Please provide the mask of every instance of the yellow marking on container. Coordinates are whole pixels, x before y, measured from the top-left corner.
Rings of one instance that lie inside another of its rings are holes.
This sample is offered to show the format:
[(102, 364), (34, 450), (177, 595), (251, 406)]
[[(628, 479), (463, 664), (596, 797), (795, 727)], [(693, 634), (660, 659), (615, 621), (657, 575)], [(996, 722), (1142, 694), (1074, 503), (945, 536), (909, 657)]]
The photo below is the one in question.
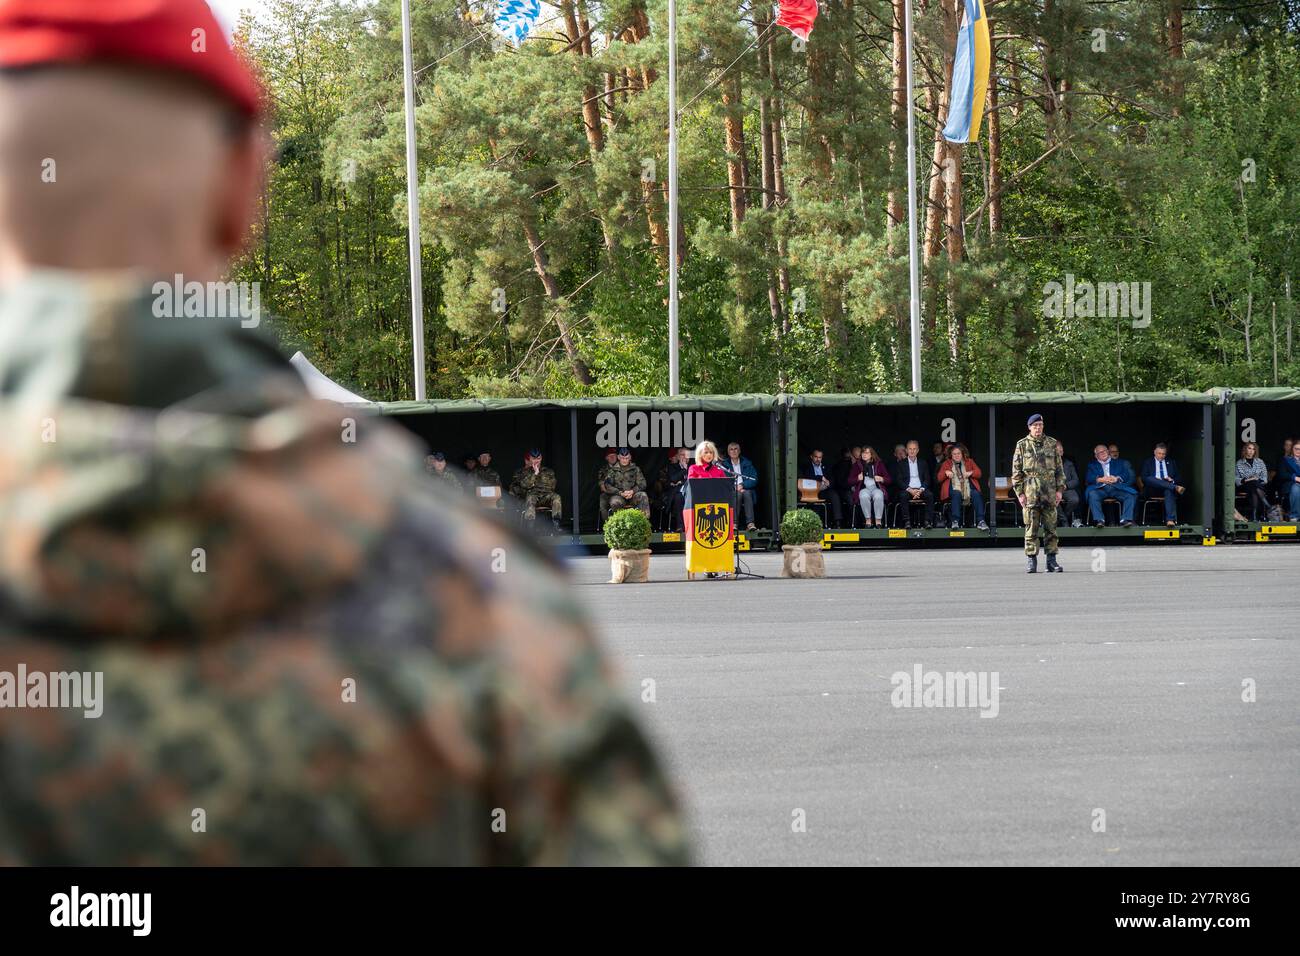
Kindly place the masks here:
[(1217, 545), (1217, 538), (1214, 536), (1209, 536), (1207, 537), (1203, 537), (1202, 542), (1201, 542), (1203, 546), (1213, 546)]
[(1262, 533), (1269, 535), (1295, 535), (1297, 532), (1297, 525), (1267, 525), (1262, 528)]
[(856, 532), (850, 532), (846, 533), (825, 533), (823, 540), (833, 542), (856, 542), (860, 541), (860, 534)]
[(949, 537), (964, 537), (966, 533), (964, 530), (949, 530)]
[(1269, 541), (1269, 536), (1261, 532), (1257, 531), (1255, 535), (1255, 542), (1265, 542)]
[(1144, 531), (1144, 539), (1176, 539), (1180, 537), (1180, 531), (1177, 529), (1167, 529), (1165, 530), (1148, 530)]
[(888, 529), (888, 538), (906, 538), (906, 529), (896, 528)]
[(680, 542), (682, 539), (682, 533), (663, 533), (661, 541), (664, 543)]

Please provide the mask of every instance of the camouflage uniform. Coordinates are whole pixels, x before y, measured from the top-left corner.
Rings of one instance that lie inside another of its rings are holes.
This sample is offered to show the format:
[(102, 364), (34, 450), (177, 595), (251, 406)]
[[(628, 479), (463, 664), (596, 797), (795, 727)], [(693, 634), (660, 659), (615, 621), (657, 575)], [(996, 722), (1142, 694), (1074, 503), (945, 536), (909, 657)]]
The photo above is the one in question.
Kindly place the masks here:
[(561, 497), (556, 493), (557, 481), (554, 470), (543, 465), (535, 475), (531, 467), (525, 466), (514, 474), (509, 491), (523, 502), (523, 515), (526, 520), (535, 520), (537, 506), (549, 508), (553, 520), (558, 521), (562, 518)]
[[(480, 500), (477, 489), (484, 487), (502, 487), (502, 482), (498, 472), (491, 468), (480, 465), (469, 475), (469, 483), (466, 489), (476, 500)], [(504, 509), (504, 503), (503, 499), (497, 499), (492, 507), (498, 509)]]
[(1038, 440), (1029, 435), (1020, 439), (1013, 454), (1011, 478), (1013, 493), (1018, 497), (1024, 494), (1025, 553), (1032, 556), (1038, 554), (1038, 537), (1041, 532), (1046, 555), (1055, 555), (1058, 551), (1057, 520), (1057, 492), (1064, 489), (1065, 477), (1060, 451), (1055, 439), (1045, 434)]
[(435, 469), (428, 469), (428, 473), (433, 480), (442, 487), (449, 491), (457, 492), (462, 490), (462, 486), (460, 480), (449, 465), (440, 472)]
[(603, 462), (597, 470), (596, 481), (598, 492), (598, 501), (600, 519), (602, 526), (608, 515), (607, 498), (603, 488), (607, 474), (614, 465), (608, 462)]
[[(645, 491), (646, 480), (639, 466), (632, 462), (625, 466), (617, 463), (608, 467), (601, 484), (601, 502), (607, 513), (620, 510), (625, 507), (631, 506), (638, 507), (648, 518), (650, 510), (649, 498)], [(630, 499), (626, 499), (619, 492), (632, 489), (634, 493)]]
[(410, 438), (384, 420), (308, 398), (292, 368), (266, 341), (230, 320), (153, 317), (149, 287), (127, 280), (44, 273), (0, 295), (0, 627), (0, 670), (102, 672), (102, 717), (87, 720), (81, 709), (0, 708), (0, 865), (217, 865), (573, 863), (680, 863), (688, 861), (685, 829), (662, 771), (556, 565), (531, 545), (432, 487)]

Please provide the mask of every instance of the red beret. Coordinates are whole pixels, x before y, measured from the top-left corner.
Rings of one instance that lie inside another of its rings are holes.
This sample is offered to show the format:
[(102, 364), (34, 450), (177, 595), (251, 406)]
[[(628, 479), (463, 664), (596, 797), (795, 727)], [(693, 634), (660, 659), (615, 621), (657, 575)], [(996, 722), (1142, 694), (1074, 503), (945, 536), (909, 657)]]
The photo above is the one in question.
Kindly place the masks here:
[(233, 51), (206, 0), (0, 0), (0, 69), (59, 64), (106, 62), (174, 70), (203, 81), (248, 116), (256, 116), (262, 109), (261, 88), (250, 66)]

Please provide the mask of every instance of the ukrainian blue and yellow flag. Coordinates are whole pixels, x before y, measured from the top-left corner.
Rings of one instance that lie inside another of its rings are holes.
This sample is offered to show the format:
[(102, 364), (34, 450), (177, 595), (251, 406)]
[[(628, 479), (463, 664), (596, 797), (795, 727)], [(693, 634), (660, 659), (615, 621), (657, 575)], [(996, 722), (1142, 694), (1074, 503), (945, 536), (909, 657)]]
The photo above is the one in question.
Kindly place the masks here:
[(988, 22), (985, 14), (983, 0), (964, 0), (965, 8), (957, 40), (949, 103), (948, 122), (942, 134), (948, 142), (961, 144), (977, 140), (984, 108), (991, 56)]

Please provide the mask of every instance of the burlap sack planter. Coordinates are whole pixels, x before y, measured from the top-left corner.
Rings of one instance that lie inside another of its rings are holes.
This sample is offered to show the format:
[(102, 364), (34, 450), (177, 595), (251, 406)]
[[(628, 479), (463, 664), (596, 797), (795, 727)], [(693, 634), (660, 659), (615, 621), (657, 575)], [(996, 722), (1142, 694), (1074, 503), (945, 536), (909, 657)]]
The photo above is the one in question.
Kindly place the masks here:
[(648, 579), (648, 573), (651, 553), (650, 549), (638, 550), (622, 550), (614, 549), (609, 552), (612, 578), (608, 583), (646, 583)]
[(783, 565), (781, 577), (796, 578), (825, 578), (825, 568), (823, 551), (819, 542), (801, 545), (782, 545)]

